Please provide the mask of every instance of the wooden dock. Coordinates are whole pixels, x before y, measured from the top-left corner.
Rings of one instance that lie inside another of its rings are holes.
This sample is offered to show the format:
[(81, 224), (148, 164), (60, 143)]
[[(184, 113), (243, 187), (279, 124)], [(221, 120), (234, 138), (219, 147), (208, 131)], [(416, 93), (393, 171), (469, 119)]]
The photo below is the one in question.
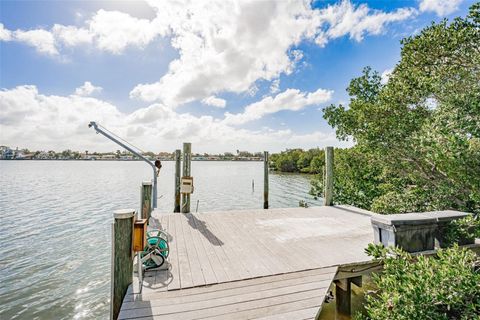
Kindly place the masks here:
[(319, 311), (329, 287), (342, 266), (365, 263), (371, 259), (364, 253), (364, 248), (374, 239), (370, 218), (373, 213), (349, 206), (325, 206), (321, 207), (196, 213), (161, 213), (154, 210), (149, 225), (154, 228), (160, 226), (171, 235), (170, 245), (169, 270), (147, 271), (145, 276), (141, 295), (136, 280), (127, 292), (118, 319), (314, 319)]

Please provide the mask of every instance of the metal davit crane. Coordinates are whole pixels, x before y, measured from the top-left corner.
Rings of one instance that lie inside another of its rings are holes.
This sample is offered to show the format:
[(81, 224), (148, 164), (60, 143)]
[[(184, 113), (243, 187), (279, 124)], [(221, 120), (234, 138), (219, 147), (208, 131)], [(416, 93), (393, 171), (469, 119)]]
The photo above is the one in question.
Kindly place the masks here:
[[(152, 167), (153, 171), (152, 206), (153, 209), (157, 208), (157, 177), (161, 167), (161, 162), (157, 159), (154, 163), (148, 159), (139, 152), (133, 149), (131, 144), (107, 130), (107, 129), (93, 121), (91, 121), (88, 126), (94, 128), (96, 132), (101, 134), (112, 141), (116, 143), (122, 147), (140, 158), (146, 162)], [(123, 140), (124, 142), (120, 141)]]

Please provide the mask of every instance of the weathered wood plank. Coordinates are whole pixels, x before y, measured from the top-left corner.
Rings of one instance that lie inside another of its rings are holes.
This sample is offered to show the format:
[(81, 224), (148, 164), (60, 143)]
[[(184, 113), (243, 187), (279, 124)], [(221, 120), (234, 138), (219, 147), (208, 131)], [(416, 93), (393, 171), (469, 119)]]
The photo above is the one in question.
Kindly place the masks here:
[(269, 315), (264, 317), (254, 318), (257, 320), (300, 320), (315, 319), (316, 316), (320, 309), (320, 308), (316, 306), (316, 307), (304, 309), (297, 310), (293, 310), (289, 312), (283, 313), (278, 314), (280, 313)]
[[(293, 292), (296, 287), (303, 285), (315, 283), (314, 288), (329, 286), (332, 280), (332, 273), (328, 274), (322, 274), (280, 281), (275, 281), (254, 285), (239, 287), (234, 287), (221, 290), (200, 292), (196, 294), (186, 295), (174, 297), (169, 297), (159, 292), (158, 294), (149, 296), (148, 301), (125, 302), (122, 309), (124, 310), (175, 305), (181, 305), (196, 302), (208, 301), (221, 298), (225, 299), (252, 293), (253, 292), (263, 293), (278, 289), (282, 289)], [(186, 289), (186, 291), (193, 290), (191, 289)], [(185, 305), (185, 309), (189, 308)]]
[(212, 234), (206, 228), (206, 223), (200, 219), (199, 215), (192, 216), (192, 218), (194, 225), (196, 233), (196, 237), (199, 242), (203, 247), (203, 251), (209, 262), (215, 276), (218, 282), (225, 282), (230, 280), (224, 269), (224, 268), (215, 251), (214, 246), (217, 242), (212, 238)]
[(231, 269), (234, 269), (236, 273), (239, 277), (233, 279), (236, 280), (252, 278), (252, 273), (250, 267), (246, 261), (246, 257), (244, 251), (239, 249), (237, 244), (234, 242), (238, 241), (232, 237), (231, 233), (227, 232), (225, 228), (224, 229), (224, 224), (220, 224), (216, 219), (210, 219), (209, 224), (215, 234), (221, 239), (226, 239), (222, 243), (222, 248), (225, 254), (228, 258)]
[(203, 236), (198, 230), (196, 223), (197, 218), (191, 213), (187, 213), (185, 216), (188, 222), (191, 239), (196, 251), (197, 256), (195, 261), (200, 265), (203, 276), (205, 284), (211, 284), (218, 283), (216, 276), (211, 264), (209, 256), (205, 250), (203, 243)]
[(192, 276), (192, 272), (190, 268), (190, 263), (188, 257), (186, 244), (183, 232), (183, 228), (181, 219), (183, 218), (181, 214), (174, 214), (175, 224), (175, 233), (177, 241), (178, 259), (178, 263), (180, 278), (180, 287), (176, 288), (169, 286), (169, 290), (174, 289), (185, 288), (193, 286), (194, 284)]
[[(243, 245), (248, 248), (250, 248), (251, 256), (263, 264), (270, 274), (276, 274), (288, 272), (294, 270), (285, 264), (285, 256), (288, 256), (287, 252), (284, 248), (280, 251), (274, 250), (279, 247), (274, 245), (270, 241), (269, 245), (265, 245), (265, 234), (262, 232), (258, 232), (258, 229), (250, 228), (245, 228), (245, 224), (243, 224), (237, 219), (234, 216), (228, 215), (226, 222), (235, 228), (235, 232), (243, 238)], [(245, 217), (242, 221), (248, 221), (249, 217)]]
[(155, 319), (169, 320), (180, 319), (184, 320), (205, 318), (218, 319), (245, 319), (264, 316), (291, 311), (293, 307), (297, 309), (304, 308), (319, 307), (323, 301), (327, 287), (318, 289), (289, 293), (283, 295), (244, 301), (208, 308), (178, 313), (161, 314), (163, 307), (148, 309), (149, 313), (142, 312), (146, 309), (122, 311), (120, 315), (120, 319), (126, 319), (138, 317), (152, 317)]
[[(153, 304), (145, 308), (122, 310), (121, 319), (137, 316), (164, 315), (168, 315), (177, 313), (183, 319), (185, 314), (196, 312), (205, 314), (203, 316), (209, 316), (239, 311), (243, 309), (242, 304), (247, 305), (246, 309), (256, 307), (256, 301), (260, 307), (263, 307), (283, 303), (287, 303), (290, 301), (289, 296), (293, 299), (295, 294), (304, 293), (314, 291), (317, 296), (323, 296), (325, 292), (330, 285), (331, 279), (322, 281), (305, 283), (297, 285), (265, 290), (261, 291), (256, 290), (252, 292), (237, 295), (218, 297), (200, 301), (190, 301), (178, 304), (174, 304), (162, 305), (158, 307)], [(264, 300), (269, 300), (270, 304), (265, 305)]]
[[(330, 275), (336, 273), (337, 267), (329, 267), (298, 272), (294, 272), (271, 276), (243, 280), (216, 284), (210, 286), (189, 288), (185, 290), (175, 290), (159, 293), (142, 294), (143, 300), (153, 300), (160, 296), (164, 299), (197, 295), (202, 295), (213, 292), (219, 292), (220, 295), (225, 295), (226, 291), (239, 289), (241, 290), (250, 291), (255, 290), (251, 288), (258, 286), (261, 288), (265, 286), (279, 287), (283, 286), (292, 285), (296, 283), (302, 283), (307, 280), (313, 278), (319, 280), (327, 279)], [(128, 299), (125, 301), (131, 301), (134, 299)]]
[(230, 217), (232, 215), (228, 214), (228, 213), (217, 218), (219, 218), (218, 222), (222, 221), (222, 226), (225, 231), (229, 233), (231, 241), (225, 244), (228, 245), (232, 245), (232, 247), (236, 247), (237, 251), (240, 254), (238, 258), (242, 259), (244, 263), (247, 267), (252, 277), (264, 276), (273, 274), (268, 269), (266, 265), (265, 258), (260, 255), (257, 250), (257, 246), (251, 242), (250, 238), (240, 236), (238, 228), (234, 226)]
[(206, 284), (205, 278), (202, 266), (203, 262), (203, 258), (198, 255), (191, 233), (191, 227), (188, 222), (188, 218), (186, 214), (179, 214), (181, 223), (182, 231), (184, 237), (187, 254), (188, 261), (190, 268), (193, 284), (195, 286), (200, 286)]
[(258, 225), (258, 221), (265, 220), (268, 218), (275, 219), (286, 218), (286, 216), (281, 216), (283, 212), (281, 211), (275, 211), (275, 213), (269, 214), (272, 210), (267, 213), (260, 216), (252, 214), (249, 218), (249, 225), (256, 226), (251, 228), (252, 232), (255, 232), (255, 237), (261, 239), (274, 251), (274, 255), (282, 257), (291, 265), (283, 272), (303, 270), (317, 267), (311, 256), (303, 250), (301, 250), (301, 242), (297, 241), (291, 241), (279, 242), (276, 238), (280, 235), (274, 232), (267, 227), (262, 227)]

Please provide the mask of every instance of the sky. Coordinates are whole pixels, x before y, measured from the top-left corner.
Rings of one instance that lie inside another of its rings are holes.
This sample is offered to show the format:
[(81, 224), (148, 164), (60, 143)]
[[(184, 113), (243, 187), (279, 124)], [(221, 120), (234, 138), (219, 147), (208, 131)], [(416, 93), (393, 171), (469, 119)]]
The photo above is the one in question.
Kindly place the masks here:
[(466, 15), (473, 1), (452, 0), (300, 1), (279, 0), (275, 1), (189, 1), (185, 0), (165, 1), (17, 1), (1, 0), (0, 5), (0, 145), (38, 150), (75, 150), (106, 151), (119, 149), (115, 144), (87, 127), (90, 121), (95, 121), (143, 150), (158, 152), (179, 149), (183, 142), (192, 142), (192, 152), (224, 153), (239, 150), (276, 152), (290, 148), (322, 148), (328, 145), (347, 147), (354, 142), (337, 140), (334, 131), (323, 118), (322, 108), (331, 104), (349, 104), (346, 89), (351, 79), (360, 75), (364, 67), (369, 66), (381, 73), (385, 82), (400, 58), (401, 39), (414, 35), (434, 21)]

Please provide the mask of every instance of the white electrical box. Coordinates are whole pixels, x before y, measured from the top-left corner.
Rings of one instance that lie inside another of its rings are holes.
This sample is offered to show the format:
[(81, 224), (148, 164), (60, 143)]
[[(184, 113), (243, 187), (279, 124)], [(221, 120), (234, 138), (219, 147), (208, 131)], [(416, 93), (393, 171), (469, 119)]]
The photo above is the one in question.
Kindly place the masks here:
[(181, 178), (180, 191), (180, 193), (185, 194), (189, 194), (193, 193), (194, 189), (193, 184), (193, 177), (190, 177), (186, 176)]

